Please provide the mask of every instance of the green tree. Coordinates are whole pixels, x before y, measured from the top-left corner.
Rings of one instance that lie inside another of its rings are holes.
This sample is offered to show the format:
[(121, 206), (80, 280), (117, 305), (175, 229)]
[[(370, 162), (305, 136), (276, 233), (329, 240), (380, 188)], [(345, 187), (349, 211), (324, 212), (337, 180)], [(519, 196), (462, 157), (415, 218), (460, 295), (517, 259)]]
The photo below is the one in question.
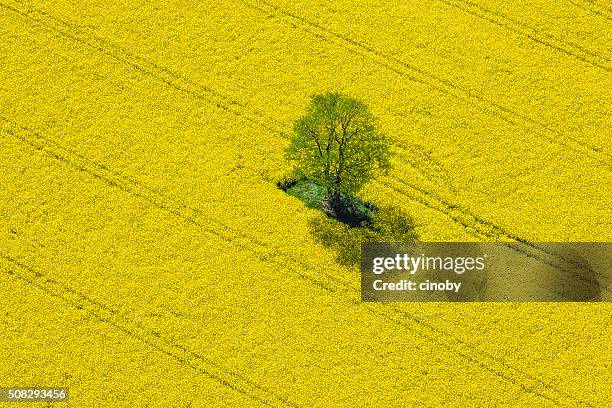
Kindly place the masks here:
[(298, 177), (306, 178), (319, 184), (326, 189), (328, 199), (334, 210), (342, 206), (343, 196), (350, 197), (372, 178), (390, 170), (390, 155), (388, 139), (376, 129), (374, 117), (361, 101), (339, 93), (326, 93), (313, 96), (307, 114), (295, 122), (292, 140), (286, 151), (286, 159), (295, 162), (295, 172)]

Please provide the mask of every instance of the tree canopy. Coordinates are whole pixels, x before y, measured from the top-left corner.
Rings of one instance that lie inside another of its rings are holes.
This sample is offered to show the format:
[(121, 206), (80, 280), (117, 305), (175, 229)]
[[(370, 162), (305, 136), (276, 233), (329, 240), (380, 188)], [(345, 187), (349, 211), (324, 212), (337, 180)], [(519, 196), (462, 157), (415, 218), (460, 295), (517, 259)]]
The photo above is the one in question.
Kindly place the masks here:
[(385, 173), (390, 169), (390, 161), (389, 140), (375, 127), (375, 119), (363, 102), (337, 92), (314, 95), (306, 115), (298, 119), (294, 124), (292, 140), (286, 151), (286, 158), (296, 164), (294, 169), (298, 176), (314, 181), (326, 188), (328, 198), (334, 203), (338, 203), (343, 195), (351, 195), (358, 191), (363, 185), (378, 174)]

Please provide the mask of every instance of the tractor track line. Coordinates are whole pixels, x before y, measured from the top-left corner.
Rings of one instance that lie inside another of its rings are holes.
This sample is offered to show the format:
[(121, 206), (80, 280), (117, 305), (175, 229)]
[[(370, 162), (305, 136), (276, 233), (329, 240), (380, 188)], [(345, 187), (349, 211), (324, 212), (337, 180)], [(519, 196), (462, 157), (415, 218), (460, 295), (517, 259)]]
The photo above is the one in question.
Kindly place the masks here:
[[(69, 287), (39, 272), (7, 255), (0, 252), (0, 257), (16, 266), (33, 274), (33, 278), (16, 273), (11, 267), (5, 272), (9, 275), (22, 280), (40, 289), (47, 294), (61, 299), (77, 309), (85, 310), (93, 315), (101, 322), (106, 323), (130, 336), (175, 359), (184, 365), (190, 367), (232, 389), (237, 391), (266, 405), (273, 406), (277, 405), (236, 385), (230, 380), (223, 379), (223, 374), (236, 376), (236, 374), (201, 356), (187, 349), (183, 346), (166, 341), (158, 335), (130, 321), (119, 316), (108, 307)], [(484, 362), (478, 358), (479, 354), (475, 356), (470, 355), (471, 346), (460, 339), (450, 348), (448, 343), (439, 339), (436, 335), (422, 332), (418, 334), (426, 340), (435, 344), (462, 357), (484, 370), (500, 376), (504, 379), (511, 382), (528, 393), (532, 393), (560, 406), (559, 401), (539, 391), (535, 387), (518, 382), (514, 377), (523, 373), (504, 363), (505, 367), (501, 371), (491, 366), (491, 363), (499, 365), (496, 361)], [(425, 322), (396, 308), (395, 312), (403, 315), (419, 325), (421, 331), (431, 332), (432, 328)], [(391, 318), (387, 315), (389, 321), (412, 332), (416, 328), (401, 319)], [(217, 369), (222, 370), (222, 374), (212, 373), (210, 367), (204, 368), (191, 360), (201, 360)], [(240, 379), (261, 390), (271, 393), (268, 389), (260, 386), (249, 379), (240, 376)], [(298, 406), (287, 403), (286, 399), (279, 396), (278, 400), (289, 406)], [(380, 315), (378, 311), (371, 307), (367, 307), (373, 314)], [(468, 351), (458, 350), (457, 343), (462, 348), (467, 347)], [(511, 374), (506, 374), (505, 370), (517, 371)], [(441, 332), (437, 329), (433, 328), (433, 332)], [(73, 299), (76, 294), (77, 300)]]
[[(612, 171), (612, 155), (597, 146), (592, 146), (583, 141), (554, 129), (549, 126), (523, 114), (514, 111), (474, 93), (470, 90), (395, 57), (391, 56), (372, 47), (342, 34), (337, 33), (305, 18), (287, 11), (265, 1), (259, 0), (265, 7), (250, 3), (245, 0), (238, 0), (248, 7), (290, 24), (288, 18), (302, 26), (302, 30), (312, 35), (313, 33), (309, 28), (314, 29), (320, 32), (317, 37), (331, 44), (336, 44), (350, 52), (355, 53), (355, 48), (366, 51), (368, 58), (376, 63), (381, 59), (400, 66), (401, 76), (407, 75), (406, 70), (415, 74), (419, 82), (425, 82), (429, 87), (469, 105), (476, 107), (484, 113), (496, 117), (512, 125), (535, 131), (534, 135), (538, 135), (553, 143), (581, 153), (602, 164), (608, 171)], [(415, 75), (408, 75), (412, 79)]]
[[(246, 234), (219, 221), (209, 217), (202, 221), (197, 221), (201, 216), (201, 210), (193, 208), (156, 191), (134, 179), (123, 175), (103, 165), (89, 160), (80, 154), (57, 143), (29, 129), (21, 127), (21, 131), (30, 135), (30, 137), (19, 134), (9, 129), (5, 129), (6, 132), (28, 143), (36, 149), (43, 151), (57, 159), (71, 165), (81, 171), (87, 171), (91, 174), (97, 176), (101, 173), (107, 175), (103, 179), (109, 184), (120, 188), (129, 193), (145, 200), (151, 204), (180, 218), (227, 242), (235, 242), (238, 236), (246, 240), (248, 244), (254, 243), (261, 248), (269, 248), (268, 244), (255, 237)], [(491, 239), (497, 240), (500, 236), (523, 244), (533, 249), (576, 266), (578, 265), (558, 254), (553, 254), (522, 238), (505, 230), (489, 221), (483, 219), (460, 206), (445, 201), (429, 192), (414, 186), (409, 185), (400, 179), (392, 178), (403, 187), (409, 187), (435, 203), (433, 204), (404, 190), (385, 182), (380, 183), (395, 192), (403, 196), (444, 214), (463, 227), (472, 235), (484, 241)], [(273, 248), (264, 255), (254, 251), (259, 259), (266, 260), (283, 252), (281, 248)], [(536, 254), (529, 256), (563, 272), (568, 272), (563, 266), (552, 264)], [(346, 286), (346, 282), (339, 280), (331, 274), (323, 273), (328, 279)], [(466, 221), (457, 216), (452, 214), (453, 210), (460, 212), (463, 216), (468, 218), (471, 222)], [(222, 235), (219, 231), (231, 230), (232, 235)], [(249, 245), (238, 245), (242, 248), (252, 250)], [(0, 115), (0, 119), (8, 123), (12, 122)], [(217, 228), (206, 226), (212, 222)], [(306, 269), (313, 266), (302, 264)], [(312, 281), (320, 286), (322, 282)], [(55, 149), (51, 149), (46, 145), (52, 145)], [(66, 157), (72, 155), (72, 160)]]
[(602, 17), (608, 20), (612, 21), (612, 9), (609, 9), (604, 6), (588, 0), (584, 1), (590, 5), (582, 4), (579, 1), (567, 0), (572, 4), (584, 10), (592, 13)]
[[(207, 87), (200, 85), (193, 81), (178, 75), (165, 68), (145, 60), (120, 48), (118, 49), (126, 55), (123, 57), (117, 53), (107, 51), (101, 44), (109, 44), (98, 37), (92, 36), (99, 43), (95, 48), (103, 53), (128, 65), (142, 73), (151, 76), (155, 79), (159, 80), (176, 90), (181, 92), (185, 92), (194, 97), (207, 103), (212, 104), (225, 111), (244, 118), (250, 122), (257, 124), (267, 130), (279, 133), (285, 138), (289, 137), (285, 133), (266, 124), (270, 119), (262, 115), (248, 111), (245, 105), (217, 91), (214, 91)], [(10, 9), (47, 27), (59, 32), (61, 35), (66, 36), (87, 46), (92, 46), (89, 42), (74, 35), (50, 26), (42, 21), (29, 16), (29, 15), (9, 6)], [(66, 27), (71, 27), (68, 23), (50, 16), (45, 12), (39, 12), (42, 14)], [(207, 97), (202, 93), (209, 93), (224, 102), (214, 101)], [(242, 113), (240, 108), (248, 113), (257, 117), (256, 119)], [(171, 79), (165, 78), (159, 74), (160, 72), (168, 74)], [(230, 101), (230, 106), (224, 104), (225, 101)], [(192, 90), (199, 88), (199, 93)], [(148, 69), (144, 65), (151, 65)], [(217, 232), (213, 230), (209, 231), (213, 233)]]
[[(610, 62), (610, 59), (588, 50), (577, 44), (560, 39), (548, 33), (541, 33), (535, 28), (495, 10), (491, 10), (475, 2), (468, 0), (436, 0), (484, 20), (488, 21), (497, 26), (507, 30), (524, 36), (539, 44), (543, 45), (570, 57), (574, 57), (582, 61), (608, 72), (612, 71), (612, 69), (605, 64)], [(595, 59), (600, 61), (593, 61), (589, 58)]]
[[(123, 332), (133, 338), (168, 356), (231, 389), (245, 396), (268, 406), (286, 406), (297, 407), (298, 405), (288, 402), (286, 398), (276, 394), (271, 390), (258, 384), (252, 380), (228, 369), (209, 359), (203, 357), (189, 350), (183, 346), (169, 341), (141, 326), (120, 316), (117, 311), (64, 284), (37, 271), (25, 264), (4, 253), (0, 252), (0, 258), (13, 265), (5, 270), (8, 275), (21, 280), (39, 289), (48, 295), (59, 298), (75, 308), (92, 314), (97, 320)], [(18, 273), (19, 268), (23, 273)]]
[[(312, 270), (312, 266), (295, 260), (291, 255), (287, 255), (282, 252), (282, 248), (270, 248), (268, 244), (260, 240), (209, 216), (202, 220), (202, 212), (198, 209), (186, 205), (154, 190), (138, 181), (124, 176), (105, 165), (99, 164), (70, 149), (66, 148), (44, 136), (27, 128), (21, 127), (16, 131), (6, 127), (0, 129), (10, 135), (29, 145), (36, 151), (40, 151), (51, 158), (77, 170), (88, 174), (107, 184), (113, 188), (117, 188), (162, 210), (184, 221), (225, 242), (235, 244), (241, 249), (252, 252), (262, 262), (275, 262), (282, 267), (286, 267), (286, 261), (293, 263), (298, 263), (305, 268)], [(330, 292), (336, 292), (328, 284), (296, 271), (298, 275), (316, 285)], [(326, 278), (343, 286), (348, 284), (344, 281), (326, 272), (321, 272)], [(251, 247), (253, 243), (265, 251), (264, 253), (257, 252)], [(0, 119), (8, 123), (12, 127), (18, 126), (7, 119), (0, 115)], [(217, 230), (231, 231), (234, 235), (224, 235)], [(272, 259), (279, 256), (285, 261), (281, 263)], [(247, 246), (238, 241), (240, 237), (246, 241)], [(206, 224), (214, 224), (218, 228), (211, 228)]]
[(610, 21), (612, 21), (612, 17), (611, 17), (604, 12), (578, 3), (571, 0), (569, 0), (570, 3), (584, 10), (592, 13), (602, 17)]
[(604, 5), (606, 4), (601, 4), (594, 0), (582, 0), (594, 6), (600, 7), (606, 10), (607, 11), (612, 13), (612, 7), (608, 6)]
[[(426, 199), (420, 198), (387, 182), (381, 181), (374, 182), (384, 186), (398, 194), (413, 201), (417, 202), (426, 207), (442, 213), (449, 217), (453, 221), (465, 228), (468, 233), (484, 241), (491, 239), (497, 241), (500, 237), (512, 240), (527, 247), (522, 249), (514, 245), (507, 245), (507, 247), (530, 258), (535, 259), (564, 273), (569, 274), (581, 280), (591, 283), (599, 284), (600, 283), (577, 275), (571, 270), (566, 269), (562, 265), (553, 263), (543, 258), (540, 254), (545, 254), (551, 257), (565, 262), (575, 267), (580, 268), (581, 266), (573, 260), (567, 258), (562, 255), (550, 252), (535, 243), (528, 240), (506, 230), (490, 221), (484, 219), (461, 206), (447, 201), (443, 198), (433, 193), (409, 184), (395, 176), (388, 177), (404, 187), (408, 187), (416, 191), (423, 196), (433, 201), (434, 204), (429, 203)], [(453, 214), (453, 210), (461, 213), (464, 217), (471, 218), (472, 224)], [(597, 271), (592, 271), (598, 276), (607, 279), (608, 277)], [(288, 137), (286, 134), (279, 130), (276, 132), (282, 137)], [(600, 286), (606, 291), (612, 291), (608, 286)], [(527, 251), (534, 250), (536, 255)]]
[[(147, 61), (126, 51), (119, 47), (112, 46), (111, 48), (117, 48), (124, 54), (124, 58), (116, 52), (111, 52), (105, 49), (101, 44), (109, 45), (107, 42), (97, 37), (86, 34), (86, 36), (92, 37), (99, 43), (93, 45), (89, 42), (74, 35), (52, 26), (12, 7), (8, 6), (7, 7), (23, 16), (33, 20), (44, 26), (87, 46), (93, 47), (103, 53), (130, 66), (142, 73), (161, 81), (176, 90), (181, 92), (185, 92), (199, 100), (212, 104), (225, 111), (244, 118), (249, 121), (260, 126), (269, 131), (279, 133), (285, 138), (289, 137), (285, 133), (267, 125), (268, 118), (260, 114), (249, 112), (245, 105), (232, 99), (221, 93), (200, 85), (188, 79), (182, 77), (165, 68), (162, 68), (158, 65)], [(47, 12), (38, 11), (49, 19), (51, 19), (66, 27), (70, 27), (69, 24), (54, 17), (50, 17)], [(209, 93), (221, 100), (214, 101), (207, 97), (202, 93)], [(257, 119), (242, 113), (240, 108), (257, 117)], [(159, 72), (168, 74), (171, 78), (164, 78)], [(200, 92), (195, 92), (188, 87), (195, 88), (199, 88)], [(229, 106), (223, 103), (225, 101), (231, 101)], [(145, 69), (145, 65), (151, 66)], [(216, 234), (216, 231), (212, 230), (210, 231)]]
[[(288, 139), (289, 135), (282, 131), (283, 125), (277, 120), (249, 110), (246, 105), (220, 92), (199, 84), (189, 79), (156, 64), (113, 45), (98, 36), (90, 35), (98, 44), (93, 46), (84, 40), (50, 26), (40, 20), (32, 18), (36, 22), (56, 31), (62, 36), (66, 36), (82, 44), (90, 46), (146, 75), (151, 76), (178, 91), (187, 93), (196, 99), (217, 107), (240, 118), (240, 117), (266, 130), (280, 134), (283, 138)], [(428, 179), (433, 175), (430, 169), (422, 169), (412, 158), (415, 149), (395, 146), (396, 150), (402, 151), (405, 156), (415, 169), (420, 172)], [(420, 151), (415, 153), (430, 163), (436, 173), (432, 177), (448, 181), (449, 175), (441, 165), (422, 155)], [(69, 23), (52, 16), (43, 11), (37, 10), (40, 14), (67, 27), (71, 27)], [(113, 52), (105, 51), (102, 45), (112, 48), (118, 48), (119, 52)], [(208, 93), (219, 100), (214, 100), (204, 95)], [(163, 78), (160, 73), (166, 73), (171, 79)], [(268, 121), (274, 123), (276, 128), (267, 125)], [(243, 114), (240, 109), (247, 111), (247, 115)], [(123, 58), (119, 53), (124, 53)], [(123, 178), (129, 178), (123, 174)], [(24, 13), (19, 14), (27, 17)], [(131, 177), (132, 182), (136, 181)], [(159, 73), (151, 72), (153, 70)]]
[[(252, 253), (263, 262), (268, 262), (276, 255), (270, 250), (265, 253), (261, 253), (248, 246), (243, 245), (239, 239), (245, 239), (249, 245), (254, 243), (265, 250), (268, 246), (244, 234), (238, 233), (239, 236), (225, 235), (205, 224), (216, 223), (222, 231), (226, 229), (236, 230), (213, 219), (206, 218), (205, 222), (200, 221), (201, 211), (186, 206), (141, 184), (134, 184), (116, 172), (110, 173), (107, 168), (87, 159), (69, 158), (73, 154), (70, 149), (59, 148), (53, 149), (45, 144), (48, 139), (33, 133), (25, 136), (9, 129), (1, 129), (6, 133), (31, 146), (35, 151), (39, 151), (51, 158), (77, 170), (85, 173), (114, 188), (118, 189), (146, 202), (159, 209), (166, 212), (203, 231), (225, 242), (236, 244), (237, 247)], [(320, 287), (333, 292), (334, 289), (329, 288), (327, 284), (303, 273), (295, 271), (301, 277)]]
[[(599, 147), (590, 145), (582, 141), (553, 129), (538, 121), (504, 107), (493, 101), (487, 100), (453, 83), (396, 58), (387, 55), (369, 46), (343, 35), (335, 33), (326, 28), (304, 18), (285, 11), (264, 1), (262, 3), (273, 11), (239, 0), (247, 6), (282, 21), (288, 17), (298, 22), (302, 27), (306, 25), (319, 30), (322, 34), (315, 33), (303, 27), (303, 30), (331, 44), (336, 44), (348, 50), (371, 60), (375, 63), (391, 70), (403, 78), (425, 84), (468, 105), (475, 106), (483, 112), (496, 117), (515, 126), (521, 126), (529, 130), (528, 122), (541, 130), (535, 133), (551, 142), (581, 153), (604, 165), (608, 171), (612, 171), (612, 155), (604, 151)], [(77, 42), (95, 49), (121, 62), (125, 63), (144, 74), (152, 77), (179, 91), (184, 92), (198, 99), (213, 103), (218, 107), (240, 117), (240, 111), (232, 108), (243, 104), (225, 96), (217, 97), (217, 101), (212, 101), (202, 94), (202, 86), (187, 80), (166, 68), (162, 68), (115, 45), (92, 34), (77, 30), (68, 23), (56, 17), (50, 17), (48, 13), (29, 6), (27, 12), (1, 2), (0, 7), (4, 7), (22, 16)], [(64, 29), (57, 27), (57, 23), (74, 31), (79, 31), (78, 35), (73, 34)], [(233, 103), (228, 106), (221, 101), (229, 99)], [(189, 86), (201, 88), (199, 92), (194, 92)], [(33, 13), (39, 13), (44, 19), (33, 17)], [(417, 78), (407, 73), (406, 69), (417, 74)], [(268, 123), (255, 121), (266, 128)], [(516, 119), (522, 120), (523, 124), (515, 123)], [(350, 44), (352, 48), (343, 47), (343, 44)], [(212, 96), (218, 92), (210, 90)], [(275, 16), (274, 12), (286, 17)], [(399, 65), (393, 68), (389, 63)], [(332, 38), (336, 38), (340, 42), (335, 42)], [(381, 57), (386, 62), (380, 62)], [(253, 122), (253, 117), (247, 119)], [(111, 47), (114, 51), (106, 49)]]
[[(169, 200), (167, 196), (158, 192), (130, 177), (125, 176), (111, 169), (104, 165), (93, 162), (73, 150), (67, 149), (51, 140), (27, 128), (21, 128), (22, 132), (30, 133), (33, 137), (24, 136), (12, 130), (4, 129), (9, 133), (34, 147), (51, 155), (57, 159), (65, 162), (82, 171), (86, 171), (99, 178), (99, 173), (106, 174), (105, 181), (112, 186), (116, 186), (145, 201), (182, 219), (227, 242), (235, 241), (237, 235), (262, 248), (268, 248), (267, 244), (255, 237), (249, 236), (218, 221), (207, 218), (205, 222), (198, 221), (202, 211), (192, 208), (176, 200)], [(565, 258), (546, 252), (524, 239), (508, 232), (496, 225), (479, 217), (457, 205), (446, 202), (439, 197), (433, 197), (431, 193), (413, 186), (408, 186), (439, 205), (432, 204), (392, 185), (381, 182), (388, 188), (427, 207), (443, 213), (462, 226), (471, 234), (478, 238), (485, 240), (499, 238), (494, 234), (486, 232), (487, 228), (493, 229), (497, 234), (509, 239), (517, 241), (548, 254), (568, 262)], [(475, 221), (470, 224), (458, 217), (451, 214), (452, 208), (459, 211), (465, 216)], [(271, 253), (264, 254), (256, 253), (258, 257), (267, 259), (271, 256), (280, 252), (278, 248), (274, 248)], [(552, 265), (537, 255), (533, 257), (563, 272), (568, 272), (562, 266)], [(222, 235), (219, 230), (224, 231), (230, 229), (235, 235)], [(212, 220), (220, 228), (208, 227)], [(333, 275), (325, 274), (329, 280), (337, 280)], [(10, 124), (10, 121), (0, 115), (0, 119)], [(407, 186), (402, 180), (394, 178), (400, 184)], [(312, 282), (320, 286), (325, 284), (317, 281)], [(55, 146), (55, 150), (49, 149), (47, 145)], [(243, 249), (249, 246), (240, 245)], [(72, 160), (66, 157), (72, 155)]]
[[(5, 3), (0, 3), (0, 8), (5, 8), (54, 32), (61, 36), (93, 49), (109, 57), (134, 69), (144, 75), (161, 82), (173, 89), (186, 94), (193, 98), (214, 106), (236, 116), (242, 116), (241, 111), (235, 107), (245, 107), (242, 103), (219, 93), (210, 88), (186, 79), (164, 67), (142, 58), (119, 47), (110, 44), (106, 41), (96, 36), (71, 27), (68, 23), (51, 16), (47, 12), (27, 6), (29, 11), (23, 11)], [(247, 117), (247, 121), (252, 121), (265, 128), (267, 124), (263, 121), (259, 122), (251, 117)], [(58, 24), (77, 32), (77, 35), (64, 29), (57, 27)], [(40, 14), (45, 20), (31, 16), (35, 12)]]
[[(221, 367), (222, 374), (211, 372), (220, 367), (215, 363), (205, 358), (204, 362), (214, 367), (204, 367), (192, 360), (203, 360), (199, 355), (188, 350), (183, 346), (166, 341), (156, 334), (112, 312), (110, 308), (67, 286), (39, 272), (6, 254), (0, 252), (0, 257), (14, 265), (5, 270), (6, 274), (29, 284), (49, 295), (61, 299), (78, 310), (84, 310), (96, 317), (101, 323), (105, 323), (116, 329), (191, 368), (201, 373), (227, 387), (268, 406), (277, 406), (278, 404), (238, 385), (229, 380), (223, 378), (224, 375), (236, 375)], [(558, 406), (563, 406), (557, 399), (548, 395), (532, 386), (516, 381), (515, 375), (523, 373), (504, 363), (504, 367), (500, 370), (491, 367), (496, 361), (484, 362), (470, 354), (471, 346), (459, 338), (457, 343), (452, 344), (452, 351), (468, 361), (486, 371), (491, 372), (512, 383), (527, 393), (531, 393), (549, 401)], [(403, 320), (395, 318), (388, 319), (393, 323), (413, 332), (415, 323), (420, 326), (420, 330), (429, 332), (433, 329), (424, 321), (391, 306), (389, 308), (413, 321), (412, 325)], [(444, 349), (449, 349), (449, 344), (429, 333), (422, 332), (418, 335)], [(242, 378), (247, 384), (267, 393), (271, 392), (250, 380)], [(288, 406), (298, 406), (287, 403), (285, 399), (281, 397), (279, 401)], [(375, 308), (367, 307), (371, 313), (380, 314)], [(18, 273), (15, 269), (20, 269), (34, 276), (30, 276), (26, 273)], [(513, 373), (507, 374), (507, 369)]]
[[(76, 37), (72, 36), (69, 38), (72, 38), (80, 42), (87, 44), (86, 42), (80, 41), (76, 38)], [(185, 91), (184, 89), (175, 87), (174, 86), (172, 87), (180, 91)], [(35, 19), (33, 20), (37, 21), (45, 26), (44, 22)], [(107, 55), (108, 55), (114, 58), (118, 58), (116, 56), (107, 53)], [(239, 116), (243, 116), (241, 114), (234, 111), (233, 113)], [(139, 69), (138, 65), (134, 66), (134, 64), (129, 64), (131, 65), (135, 68)], [(166, 83), (171, 86), (173, 86), (167, 82), (167, 81), (162, 79), (162, 81)], [(217, 104), (218, 107), (223, 109), (224, 107)], [(26, 14), (22, 14), (25, 16), (29, 18), (31, 18)], [(145, 70), (141, 70), (142, 72), (147, 73), (147, 71)], [(154, 77), (159, 79), (157, 76), (153, 75)], [(252, 121), (250, 118), (246, 118), (250, 121)], [(316, 283), (318, 286), (322, 286), (320, 284)], [(58, 31), (57, 29), (53, 28), (54, 30)], [(263, 124), (259, 123), (257, 124), (261, 125)], [(328, 290), (330, 289), (328, 288), (324, 288)], [(98, 48), (99, 50), (99, 47), (95, 47)], [(201, 99), (203, 98), (198, 98)], [(310, 280), (312, 279), (307, 279)]]
[[(388, 177), (404, 187), (410, 188), (434, 202), (434, 205), (426, 200), (384, 181), (375, 181), (396, 193), (429, 208), (444, 214), (457, 224), (461, 225), (471, 235), (484, 241), (492, 239), (496, 241), (503, 238), (512, 240), (528, 248), (521, 248), (515, 245), (505, 245), (510, 249), (550, 266), (564, 273), (569, 274), (581, 280), (599, 285), (599, 282), (584, 278), (573, 271), (543, 258), (541, 253), (570, 264), (575, 267), (580, 268), (581, 266), (573, 260), (567, 258), (562, 255), (550, 252), (537, 244), (508, 231), (494, 223), (484, 219), (461, 206), (447, 201), (443, 198), (433, 193), (409, 184), (395, 176)], [(452, 213), (453, 211), (458, 211), (465, 217), (471, 219), (471, 223)], [(606, 279), (609, 278), (597, 271), (592, 271), (599, 277)], [(604, 290), (610, 292), (612, 290), (606, 286), (599, 286)], [(282, 137), (289, 137), (281, 131), (276, 132)], [(537, 251), (534, 255), (529, 250)]]
[[(431, 193), (408, 184), (395, 178), (404, 188), (400, 188), (390, 183), (381, 181), (380, 184), (403, 197), (406, 197), (426, 207), (443, 213), (456, 223), (464, 227), (468, 233), (484, 241), (491, 240), (498, 241), (500, 237), (514, 241), (505, 243), (507, 247), (530, 258), (535, 259), (562, 272), (573, 276), (586, 282), (598, 284), (600, 283), (578, 275), (570, 269), (565, 268), (562, 264), (545, 259), (543, 255), (559, 260), (576, 268), (581, 268), (580, 264), (573, 260), (549, 251), (535, 243), (520, 237), (489, 221), (483, 219), (463, 207), (450, 203), (439, 197), (432, 197)], [(603, 280), (610, 278), (597, 271), (592, 271)], [(406, 187), (414, 190), (423, 197), (407, 192)], [(468, 219), (466, 221), (452, 211), (455, 210)], [(612, 292), (609, 287), (601, 285), (602, 289), (608, 292)], [(432, 199), (433, 203), (427, 201)]]
[[(27, 12), (6, 3), (0, 3), (0, 7), (4, 7), (26, 18), (34, 21), (44, 26), (84, 45), (93, 48), (110, 57), (131, 66), (137, 70), (155, 78), (180, 91), (185, 92), (196, 98), (202, 98), (204, 93), (212, 95), (230, 105), (245, 106), (244, 104), (226, 95), (220, 93), (209, 87), (187, 80), (174, 72), (149, 60), (140, 57), (96, 35), (86, 31), (70, 23), (52, 15), (46, 11), (32, 6), (21, 0), (13, 0), (13, 3), (17, 3), (27, 8)], [(60, 24), (73, 32), (71, 33), (56, 27)], [(36, 13), (48, 21), (32, 16)], [(173, 79), (164, 78), (163, 73), (164, 74)], [(227, 108), (223, 106), (216, 105), (221, 108)]]
[[(526, 391), (547, 399), (539, 389), (550, 390), (562, 397), (576, 401), (580, 400), (554, 388), (549, 384), (518, 369), (513, 368), (502, 360), (472, 346), (464, 340), (424, 322), (408, 312), (402, 312), (403, 316), (409, 318), (414, 325), (410, 326), (411, 330), (417, 330), (418, 334), (429, 341), (442, 345), (445, 350), (465, 358), (470, 362), (479, 361), (478, 367), (488, 366), (487, 370), (519, 386)], [(160, 204), (154, 199), (147, 199), (143, 193), (134, 194), (134, 192), (114, 180), (110, 180), (100, 174), (92, 174), (93, 170), (88, 169), (65, 158), (60, 154), (42, 146), (38, 143), (29, 142), (27, 138), (14, 135), (29, 144), (37, 150), (42, 151), (50, 157), (78, 170), (85, 172), (113, 187), (145, 200), (155, 206), (200, 228), (202, 224), (176, 211), (169, 211), (174, 205)], [(287, 262), (300, 265), (304, 268), (313, 269), (312, 266), (298, 260), (293, 256), (277, 256), (286, 262), (278, 262), (274, 256), (261, 255), (252, 249), (238, 246), (243, 249), (252, 252), (263, 262), (273, 262), (284, 268), (288, 269), (322, 289), (331, 293), (346, 291), (354, 292), (359, 300), (359, 290), (341, 279), (323, 272), (318, 272), (340, 286), (340, 291), (336, 288), (321, 283), (315, 279), (287, 266)], [(357, 300), (345, 299), (348, 303), (358, 307), (362, 306), (391, 322), (397, 324), (397, 318), (381, 311), (371, 304), (362, 304)], [(523, 378), (517, 379), (504, 373), (510, 369), (515, 372), (514, 376), (520, 376)], [(456, 344), (463, 344), (468, 350), (456, 350)], [(214, 235), (230, 242), (236, 240), (225, 238), (218, 234)], [(421, 331), (424, 325), (428, 328), (429, 333)], [(252, 238), (242, 233), (237, 232), (248, 240)], [(383, 304), (386, 309), (392, 311), (397, 310)], [(407, 322), (403, 320), (402, 327), (406, 327)], [(482, 357), (486, 362), (481, 361), (478, 357)], [(204, 232), (209, 232), (204, 228)]]

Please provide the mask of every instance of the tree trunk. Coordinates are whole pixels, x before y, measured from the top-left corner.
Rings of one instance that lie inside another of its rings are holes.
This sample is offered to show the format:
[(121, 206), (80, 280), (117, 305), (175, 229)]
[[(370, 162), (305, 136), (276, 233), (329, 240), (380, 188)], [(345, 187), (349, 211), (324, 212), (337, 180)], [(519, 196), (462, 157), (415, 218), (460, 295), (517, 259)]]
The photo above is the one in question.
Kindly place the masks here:
[(337, 217), (341, 217), (344, 211), (344, 209), (340, 191), (338, 188), (334, 188), (330, 193), (329, 196), (329, 200), (331, 207), (335, 213)]

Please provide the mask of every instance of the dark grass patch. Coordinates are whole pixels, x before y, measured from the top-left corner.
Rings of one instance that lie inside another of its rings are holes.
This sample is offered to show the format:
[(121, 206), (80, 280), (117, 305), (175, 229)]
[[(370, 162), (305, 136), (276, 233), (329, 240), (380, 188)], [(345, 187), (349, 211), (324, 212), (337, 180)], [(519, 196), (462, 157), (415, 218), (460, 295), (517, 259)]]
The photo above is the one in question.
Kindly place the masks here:
[(358, 198), (345, 195), (341, 195), (339, 202), (333, 204), (326, 198), (323, 199), (323, 205), (326, 212), (329, 216), (351, 227), (373, 227), (373, 217), (376, 212), (376, 207), (372, 204), (366, 202)]
[(289, 184), (291, 186), (285, 190), (288, 194), (298, 198), (305, 203), (307, 207), (315, 209), (324, 210), (324, 200), (326, 193), (326, 189), (323, 187), (313, 182), (306, 180), (302, 180)]
[(308, 208), (317, 209), (322, 211), (327, 215), (351, 227), (361, 227), (372, 226), (372, 217), (377, 208), (372, 204), (368, 203), (358, 198), (343, 194), (337, 202), (332, 203), (327, 196), (327, 192), (326, 188), (312, 181), (304, 179), (291, 179), (280, 182), (276, 185), (288, 194), (297, 198), (304, 202)]

